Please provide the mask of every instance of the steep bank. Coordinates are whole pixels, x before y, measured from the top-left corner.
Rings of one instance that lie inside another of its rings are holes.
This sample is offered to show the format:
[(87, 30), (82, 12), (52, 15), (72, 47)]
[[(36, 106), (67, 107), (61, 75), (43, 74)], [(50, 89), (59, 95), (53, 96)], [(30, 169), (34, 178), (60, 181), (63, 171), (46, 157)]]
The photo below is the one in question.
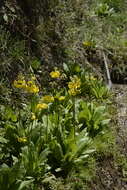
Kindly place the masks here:
[(96, 179), (91, 183), (90, 188), (92, 190), (127, 190), (127, 158), (126, 160), (127, 152), (127, 86), (125, 85), (118, 85), (114, 84), (112, 87), (112, 90), (114, 94), (114, 101), (116, 110), (116, 114), (114, 123), (114, 127), (116, 132), (116, 147), (118, 147), (114, 150), (116, 151), (115, 153), (113, 149), (113, 156), (105, 157), (98, 163), (96, 175)]

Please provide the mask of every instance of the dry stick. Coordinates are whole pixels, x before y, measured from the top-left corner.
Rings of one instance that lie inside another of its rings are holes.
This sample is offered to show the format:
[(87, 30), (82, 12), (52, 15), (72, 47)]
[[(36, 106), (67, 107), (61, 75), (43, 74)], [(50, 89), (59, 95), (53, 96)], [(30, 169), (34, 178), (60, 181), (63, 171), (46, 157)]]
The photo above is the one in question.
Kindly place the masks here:
[(107, 82), (108, 82), (107, 86), (110, 90), (112, 86), (112, 84), (110, 74), (108, 66), (108, 62), (105, 54), (103, 51), (104, 64), (106, 71)]

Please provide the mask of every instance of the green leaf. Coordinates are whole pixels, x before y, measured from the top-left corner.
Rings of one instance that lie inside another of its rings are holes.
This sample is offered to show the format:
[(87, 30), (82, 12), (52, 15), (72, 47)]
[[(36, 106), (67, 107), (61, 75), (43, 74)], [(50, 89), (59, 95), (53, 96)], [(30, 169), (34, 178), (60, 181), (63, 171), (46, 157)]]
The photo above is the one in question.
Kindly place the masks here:
[(99, 129), (99, 125), (95, 123), (94, 123), (93, 127), (94, 125), (94, 129), (98, 130)]
[(67, 64), (65, 63), (63, 63), (63, 70), (64, 68), (65, 72), (69, 72), (69, 68)]
[(106, 125), (109, 124), (109, 123), (111, 119), (104, 119), (106, 120), (102, 120), (101, 123), (102, 125)]
[(80, 121), (85, 120), (89, 121), (90, 119), (91, 121), (92, 116), (89, 109), (87, 105), (84, 104), (83, 107), (83, 111), (79, 112), (79, 113), (78, 117)]
[(0, 143), (5, 143), (5, 145), (8, 141), (3, 137), (0, 137)]
[(7, 107), (5, 113), (6, 120), (7, 119), (11, 119), (11, 121), (16, 122), (17, 121), (17, 117), (15, 113), (13, 111), (11, 107)]
[(60, 168), (55, 169), (56, 172), (59, 172), (63, 170)]
[(32, 180), (22, 181), (21, 183), (18, 189), (18, 190), (22, 190), (27, 187), (29, 186), (27, 185), (30, 185), (34, 180), (35, 179), (30, 179)]
[(33, 61), (32, 61), (31, 65), (33, 69), (38, 69), (39, 68), (41, 64), (40, 61), (36, 60), (35, 60)]
[(3, 17), (3, 18), (7, 23), (8, 21), (8, 17), (6, 13), (5, 13)]
[(11, 120), (14, 122), (18, 121), (17, 120), (17, 116), (14, 114), (11, 115)]
[(50, 144), (51, 149), (53, 152), (56, 158), (62, 159), (63, 157), (63, 153), (61, 145), (55, 140), (53, 140)]

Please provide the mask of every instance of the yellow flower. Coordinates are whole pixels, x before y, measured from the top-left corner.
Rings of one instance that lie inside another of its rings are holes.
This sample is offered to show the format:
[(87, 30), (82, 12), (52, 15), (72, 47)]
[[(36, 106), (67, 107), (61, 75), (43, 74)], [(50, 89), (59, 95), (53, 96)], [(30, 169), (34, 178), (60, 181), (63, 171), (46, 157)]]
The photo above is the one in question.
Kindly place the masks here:
[(75, 91), (72, 87), (72, 89), (69, 89), (68, 92), (70, 95), (75, 96), (77, 94), (76, 91), (76, 89)]
[(39, 88), (35, 85), (31, 86), (27, 86), (26, 89), (29, 93), (38, 93), (39, 92)]
[(31, 120), (36, 120), (36, 117), (34, 113), (32, 113), (31, 116)]
[(80, 88), (81, 84), (81, 83), (80, 79), (76, 76), (71, 79), (71, 82), (68, 83), (68, 85), (69, 89), (75, 88), (74, 89)]
[(59, 78), (60, 76), (60, 72), (57, 70), (55, 71), (50, 72), (50, 76), (53, 78)]
[(76, 89), (72, 88), (73, 89), (69, 89), (68, 92), (70, 95), (75, 96), (80, 93), (80, 89)]
[(58, 100), (61, 101), (65, 100), (65, 96), (62, 96), (58, 97)]
[(25, 88), (26, 86), (26, 81), (24, 80), (14, 80), (13, 86), (17, 88)]
[(36, 107), (38, 109), (47, 109), (48, 107), (48, 105), (44, 103), (38, 103)]
[(34, 82), (35, 81), (28, 81), (26, 86), (26, 90), (30, 93), (38, 93), (39, 91), (39, 89)]
[(89, 47), (93, 44), (89, 41), (84, 41), (83, 44), (84, 46)]
[(53, 102), (54, 101), (54, 97), (49, 95), (45, 95), (45, 96), (41, 98), (41, 100), (47, 103)]
[(23, 143), (27, 142), (27, 138), (25, 137), (19, 137), (18, 140), (18, 142), (23, 142)]
[(24, 88), (27, 92), (32, 93), (38, 93), (39, 91), (39, 89), (34, 82), (35, 81), (29, 81), (26, 83), (27, 82), (23, 79), (18, 79), (20, 80), (14, 80), (13, 86), (17, 88)]
[(69, 89), (73, 89), (72, 88), (76, 89), (80, 88), (80, 83), (78, 82), (69, 82), (68, 85)]
[(81, 80), (76, 76), (75, 75), (72, 79), (71, 77), (71, 80), (68, 84), (68, 89), (69, 87), (68, 93), (73, 96), (74, 96), (79, 93), (80, 93)]

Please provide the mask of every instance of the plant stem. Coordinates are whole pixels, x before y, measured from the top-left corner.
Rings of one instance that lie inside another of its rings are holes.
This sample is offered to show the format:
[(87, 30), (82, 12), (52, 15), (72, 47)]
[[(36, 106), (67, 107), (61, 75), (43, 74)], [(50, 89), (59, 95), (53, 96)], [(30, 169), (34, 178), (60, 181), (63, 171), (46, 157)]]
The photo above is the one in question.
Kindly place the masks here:
[(47, 115), (47, 120), (46, 133), (46, 140), (48, 143), (48, 113)]
[(73, 104), (73, 130), (74, 140), (75, 138), (75, 131), (76, 133), (75, 128), (75, 98), (74, 96), (72, 100)]

